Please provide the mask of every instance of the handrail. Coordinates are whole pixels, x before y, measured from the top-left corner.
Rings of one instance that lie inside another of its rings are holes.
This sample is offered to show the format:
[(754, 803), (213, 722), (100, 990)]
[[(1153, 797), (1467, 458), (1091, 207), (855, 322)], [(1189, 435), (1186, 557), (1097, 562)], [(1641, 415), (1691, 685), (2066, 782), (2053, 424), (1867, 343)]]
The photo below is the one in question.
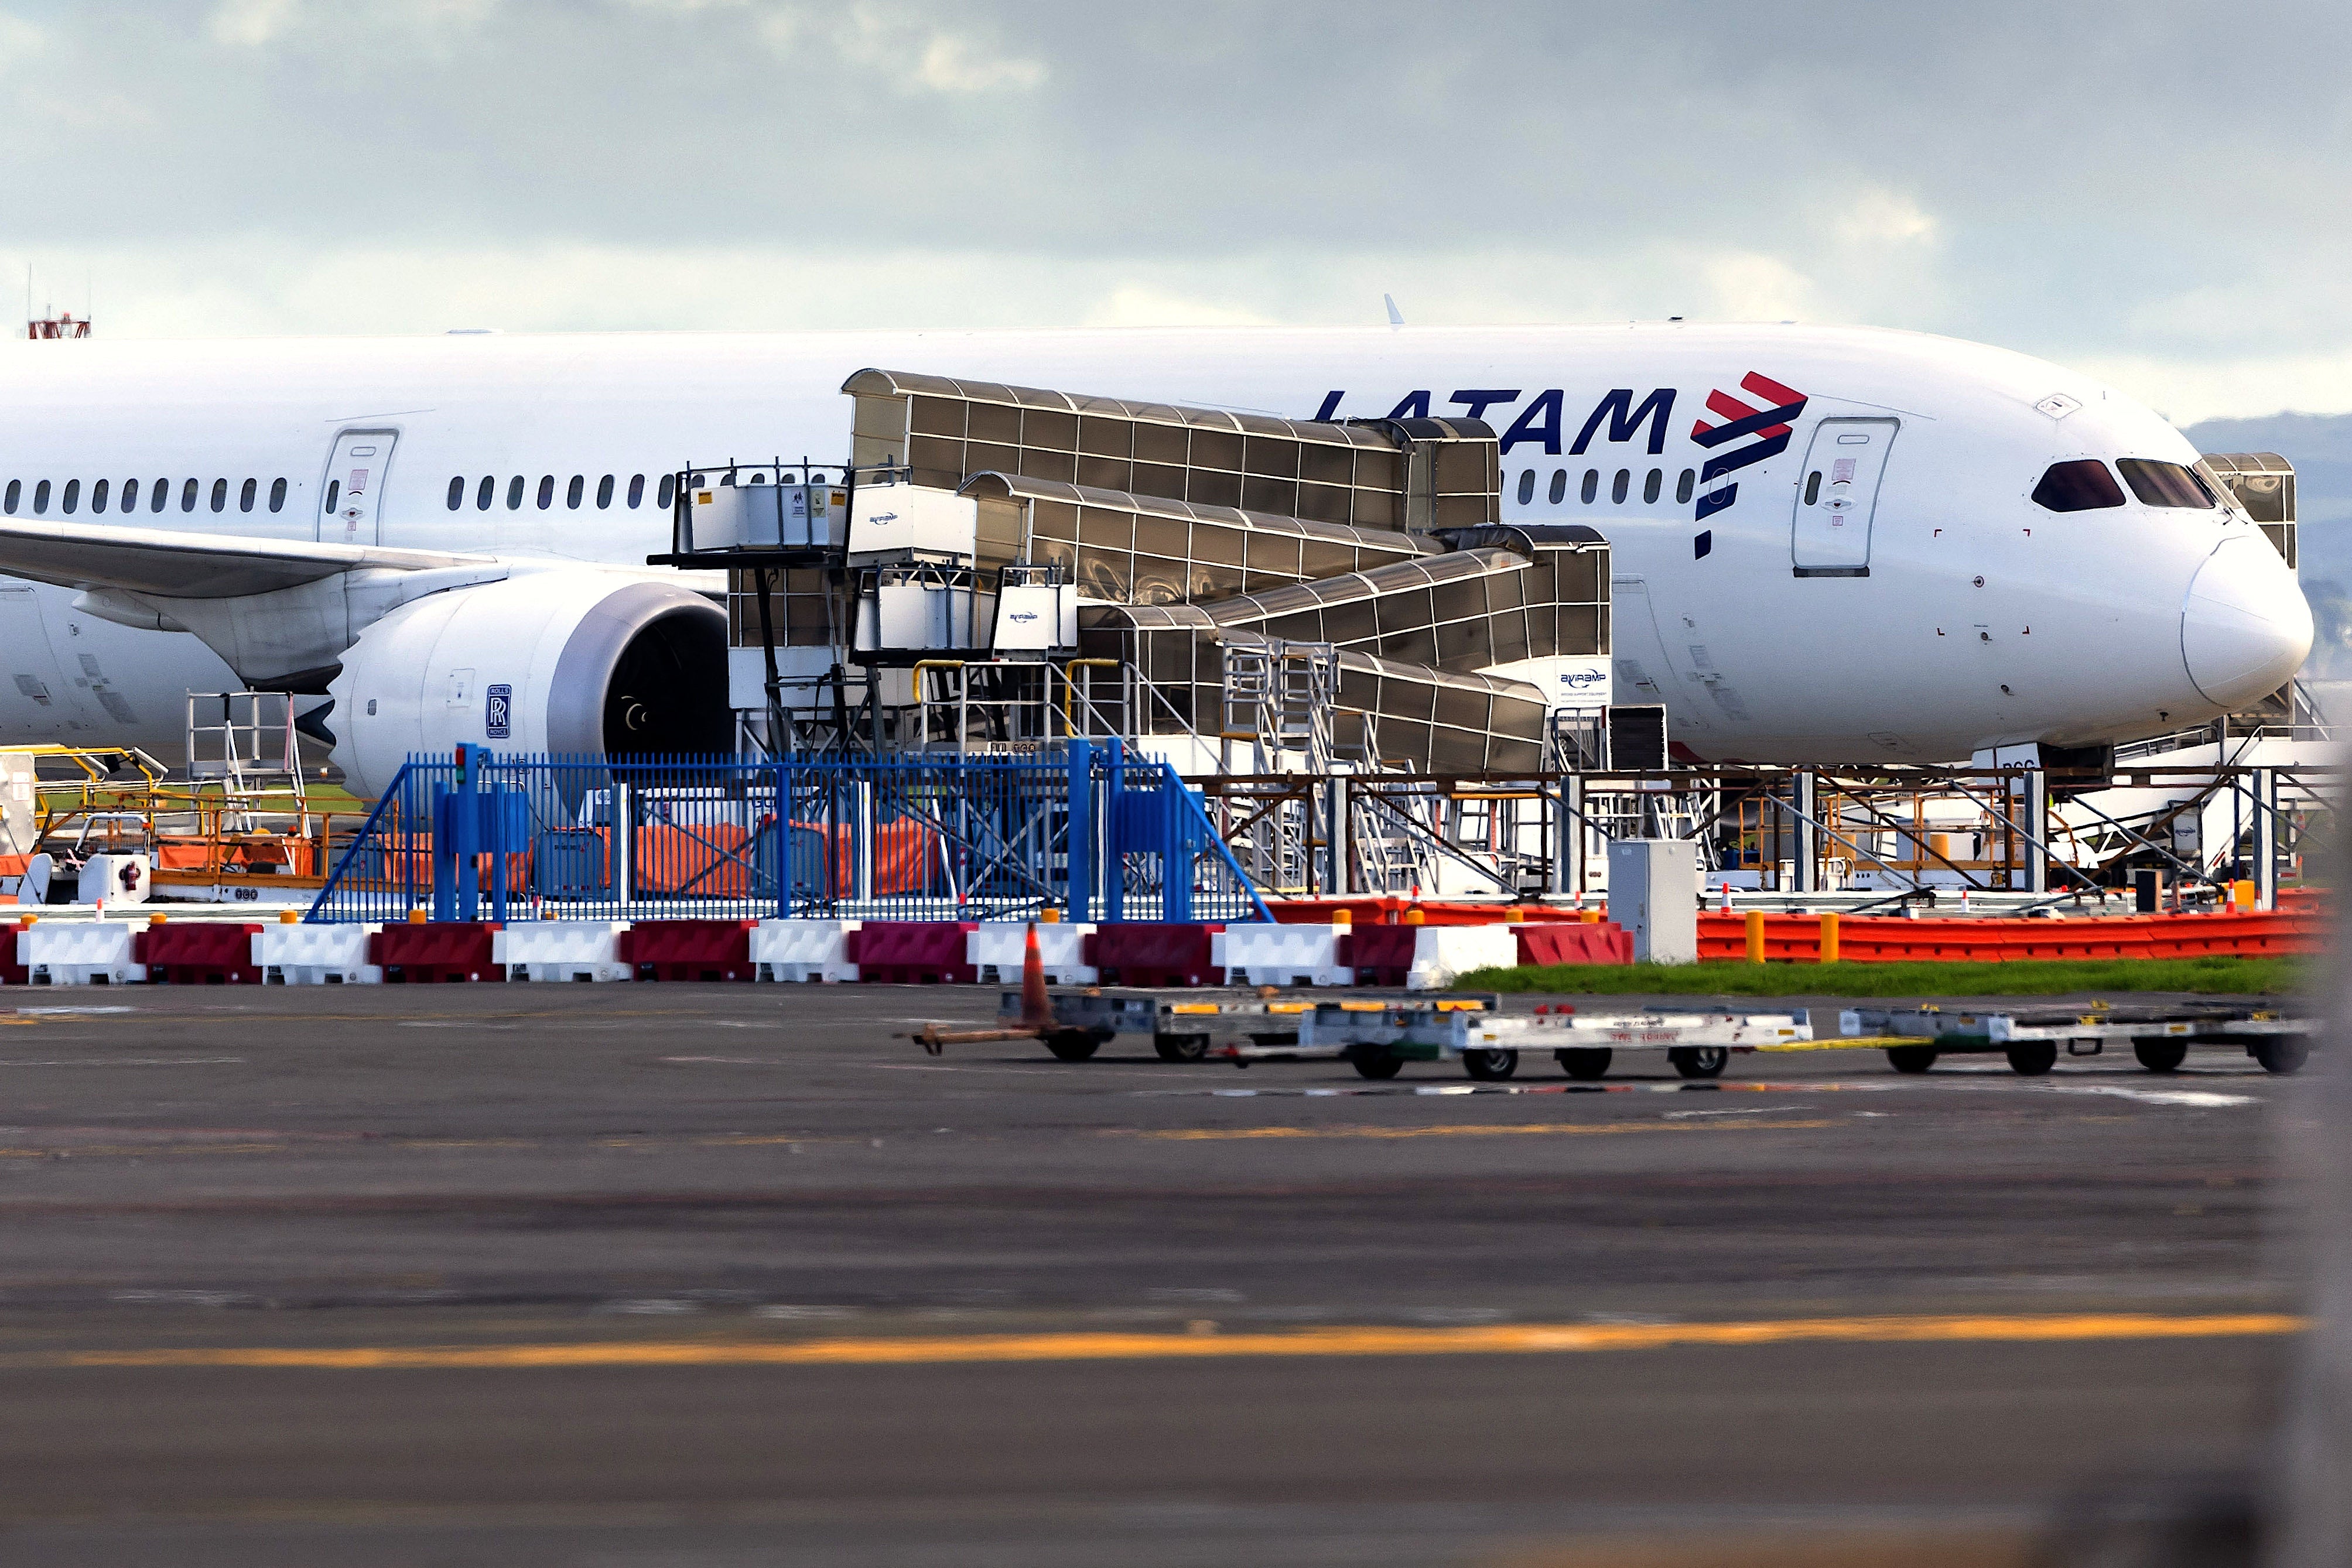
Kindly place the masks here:
[[(1072, 701), (1076, 686), (1076, 671), (1082, 667), (1118, 669), (1123, 667), (1120, 660), (1096, 657), (1072, 659), (1063, 666), (1065, 684), (1062, 706), (1065, 739), (1074, 736)], [(1090, 695), (1087, 703), (1090, 709), (1094, 706)]]

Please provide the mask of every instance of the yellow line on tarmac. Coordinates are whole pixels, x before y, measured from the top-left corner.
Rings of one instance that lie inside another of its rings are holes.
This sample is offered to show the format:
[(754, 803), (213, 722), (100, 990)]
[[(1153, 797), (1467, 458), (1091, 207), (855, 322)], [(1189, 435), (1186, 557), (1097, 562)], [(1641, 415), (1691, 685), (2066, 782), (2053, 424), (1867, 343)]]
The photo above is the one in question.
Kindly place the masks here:
[(1597, 1135), (1630, 1133), (1814, 1129), (1844, 1124), (1841, 1119), (1690, 1121), (1686, 1122), (1629, 1122), (1586, 1124), (1447, 1124), (1422, 1127), (1348, 1126), (1326, 1128), (1279, 1126), (1232, 1129), (1181, 1129), (1120, 1134), (1163, 1141), (1210, 1141), (1259, 1139), (1405, 1139), (1429, 1137), (1509, 1135)]
[(1431, 1328), (1361, 1326), (1265, 1333), (1052, 1333), (956, 1336), (845, 1337), (789, 1342), (710, 1340), (414, 1347), (163, 1349), (23, 1353), (0, 1356), (0, 1370), (222, 1367), (332, 1370), (593, 1368), (597, 1367), (917, 1364), (1276, 1357), (1549, 1354), (1798, 1343), (2046, 1343), (2270, 1336), (2300, 1333), (2307, 1320), (2279, 1313), (2206, 1314), (2084, 1313), (2009, 1316), (1857, 1317), (1649, 1324), (1532, 1324)]

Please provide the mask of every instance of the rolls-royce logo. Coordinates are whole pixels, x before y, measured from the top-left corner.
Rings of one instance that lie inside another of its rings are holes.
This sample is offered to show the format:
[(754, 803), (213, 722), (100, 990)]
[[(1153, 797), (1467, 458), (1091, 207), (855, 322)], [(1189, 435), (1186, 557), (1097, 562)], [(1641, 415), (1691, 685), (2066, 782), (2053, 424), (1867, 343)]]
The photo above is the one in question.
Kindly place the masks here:
[(486, 692), (485, 733), (487, 738), (496, 740), (511, 738), (511, 705), (512, 690), (510, 685), (499, 684), (488, 686)]

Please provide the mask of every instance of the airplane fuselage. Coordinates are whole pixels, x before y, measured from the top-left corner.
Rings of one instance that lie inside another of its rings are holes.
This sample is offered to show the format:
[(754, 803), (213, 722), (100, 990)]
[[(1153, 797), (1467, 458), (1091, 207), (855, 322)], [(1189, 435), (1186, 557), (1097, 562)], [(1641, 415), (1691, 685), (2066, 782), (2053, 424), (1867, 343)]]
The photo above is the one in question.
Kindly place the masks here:
[[(1869, 329), (1661, 325), (1598, 328), (837, 333), (27, 343), (0, 354), (0, 490), (9, 517), (637, 567), (670, 542), (661, 477), (692, 463), (845, 458), (850, 412), (841, 382), (868, 366), (1304, 417), (1472, 414), (1501, 434), (1504, 520), (1588, 522), (1612, 542), (1614, 700), (1664, 702), (1675, 738), (1696, 757), (1769, 761), (1956, 758), (1993, 745), (2093, 742), (2198, 723), (2279, 684), (2308, 649), (2311, 619), (2289, 572), (2251, 522), (2226, 506), (2120, 504), (2057, 511), (2033, 498), (2055, 464), (2193, 465), (2194, 449), (2152, 412), (2090, 379), (2018, 354), (1947, 340)], [(0, 588), (0, 739), (179, 744), (184, 691), (241, 685), (215, 654), (187, 634), (134, 629), (74, 608), (71, 589)]]

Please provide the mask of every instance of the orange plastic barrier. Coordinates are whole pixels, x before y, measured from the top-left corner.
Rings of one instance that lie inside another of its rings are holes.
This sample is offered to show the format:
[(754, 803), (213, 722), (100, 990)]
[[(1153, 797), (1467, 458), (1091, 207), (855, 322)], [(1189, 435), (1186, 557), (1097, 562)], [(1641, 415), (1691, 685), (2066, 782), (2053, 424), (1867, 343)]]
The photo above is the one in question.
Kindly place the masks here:
[(1573, 909), (1531, 904), (1517, 905), (1486, 902), (1416, 900), (1404, 895), (1359, 895), (1343, 898), (1320, 898), (1307, 900), (1267, 900), (1268, 907), (1277, 924), (1328, 925), (1336, 910), (1348, 910), (1353, 924), (1360, 926), (1402, 924), (1403, 912), (1416, 908), (1423, 912), (1423, 925), (1451, 926), (1480, 925), (1502, 923), (1507, 909), (1517, 906), (1526, 924), (1580, 921), (1581, 915)]
[[(1991, 962), (2027, 959), (2169, 958), (2211, 956), (2272, 956), (2322, 952), (2327, 941), (2326, 924), (2316, 914), (2281, 910), (2270, 913), (2104, 916), (2078, 918), (1920, 918), (1846, 915), (1839, 921), (1841, 958), (1848, 962), (1956, 961)], [(1819, 963), (1820, 919), (1813, 915), (1766, 915), (1766, 961)], [(1701, 961), (1737, 961), (1747, 957), (1745, 914), (1702, 913), (1698, 919)]]

